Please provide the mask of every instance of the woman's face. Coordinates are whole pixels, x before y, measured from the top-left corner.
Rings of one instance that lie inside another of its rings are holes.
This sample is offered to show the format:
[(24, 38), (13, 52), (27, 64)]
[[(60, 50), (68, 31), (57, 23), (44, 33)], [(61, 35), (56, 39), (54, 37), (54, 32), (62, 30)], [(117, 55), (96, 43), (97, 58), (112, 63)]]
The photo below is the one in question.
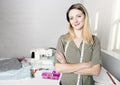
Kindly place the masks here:
[(70, 23), (73, 28), (75, 29), (73, 30), (81, 30), (83, 28), (85, 20), (85, 17), (83, 13), (81, 13), (83, 12), (77, 9), (74, 9), (70, 10), (68, 17), (69, 16)]

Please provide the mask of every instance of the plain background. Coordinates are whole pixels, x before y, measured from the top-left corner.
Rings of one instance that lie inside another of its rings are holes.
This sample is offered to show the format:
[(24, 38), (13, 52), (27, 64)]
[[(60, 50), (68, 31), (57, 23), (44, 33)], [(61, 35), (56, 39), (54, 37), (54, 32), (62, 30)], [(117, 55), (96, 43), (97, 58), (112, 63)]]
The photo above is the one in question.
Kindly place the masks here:
[(66, 33), (68, 29), (68, 24), (66, 20), (66, 12), (69, 7), (71, 4), (80, 2), (84, 4), (87, 9), (89, 13), (92, 33), (97, 35), (101, 41), (102, 50), (103, 49), (107, 50), (110, 47), (112, 39), (111, 38), (111, 33), (113, 25), (113, 21), (114, 9), (116, 5), (116, 0), (110, 0), (112, 1), (106, 0), (99, 0), (101, 1), (95, 0), (0, 0), (0, 58), (7, 57), (19, 57), (23, 56), (28, 57), (30, 56), (30, 50), (40, 48), (56, 47), (56, 44), (58, 39), (60, 35)]
[(67, 29), (66, 12), (68, 8), (71, 4), (79, 1), (80, 2), (79, 0), (74, 1), (64, 0), (0, 0), (0, 57), (14, 57), (29, 56), (30, 50), (40, 48), (56, 47), (56, 44), (58, 39), (60, 35), (66, 33), (68, 28)]

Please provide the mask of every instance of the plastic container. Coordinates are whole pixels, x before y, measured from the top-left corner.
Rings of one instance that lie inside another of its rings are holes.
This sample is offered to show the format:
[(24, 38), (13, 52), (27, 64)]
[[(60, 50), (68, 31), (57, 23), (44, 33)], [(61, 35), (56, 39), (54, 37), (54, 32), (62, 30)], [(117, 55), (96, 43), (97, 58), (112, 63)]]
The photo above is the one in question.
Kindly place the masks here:
[(60, 73), (55, 72), (57, 71), (53, 71), (51, 72), (43, 72), (42, 74), (42, 78), (45, 79), (58, 80), (59, 80), (60, 77)]

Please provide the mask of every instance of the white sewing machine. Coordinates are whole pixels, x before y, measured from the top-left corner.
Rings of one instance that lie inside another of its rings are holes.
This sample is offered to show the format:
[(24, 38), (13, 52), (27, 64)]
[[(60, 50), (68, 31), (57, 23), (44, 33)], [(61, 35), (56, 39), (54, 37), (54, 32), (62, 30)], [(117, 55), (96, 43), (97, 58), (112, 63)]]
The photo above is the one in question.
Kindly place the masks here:
[(54, 54), (54, 49), (49, 49), (42, 48), (38, 49), (35, 49), (30, 51), (31, 55), (31, 64), (33, 69), (39, 69), (41, 68), (44, 69), (42, 68), (47, 69), (54, 69), (54, 64), (53, 66), (54, 62), (54, 58), (55, 52)]

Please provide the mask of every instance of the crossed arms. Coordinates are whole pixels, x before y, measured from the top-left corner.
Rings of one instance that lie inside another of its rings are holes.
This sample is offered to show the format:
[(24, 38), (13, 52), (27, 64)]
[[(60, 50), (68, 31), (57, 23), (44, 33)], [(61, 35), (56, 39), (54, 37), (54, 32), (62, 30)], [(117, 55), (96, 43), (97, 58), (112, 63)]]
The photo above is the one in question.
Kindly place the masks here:
[(100, 71), (100, 64), (92, 65), (91, 63), (93, 62), (85, 62), (73, 64), (66, 63), (68, 62), (66, 61), (63, 54), (59, 52), (59, 53), (56, 54), (56, 56), (57, 60), (61, 63), (56, 63), (55, 65), (55, 69), (57, 72), (64, 73), (73, 73), (83, 75), (91, 75), (98, 76)]

